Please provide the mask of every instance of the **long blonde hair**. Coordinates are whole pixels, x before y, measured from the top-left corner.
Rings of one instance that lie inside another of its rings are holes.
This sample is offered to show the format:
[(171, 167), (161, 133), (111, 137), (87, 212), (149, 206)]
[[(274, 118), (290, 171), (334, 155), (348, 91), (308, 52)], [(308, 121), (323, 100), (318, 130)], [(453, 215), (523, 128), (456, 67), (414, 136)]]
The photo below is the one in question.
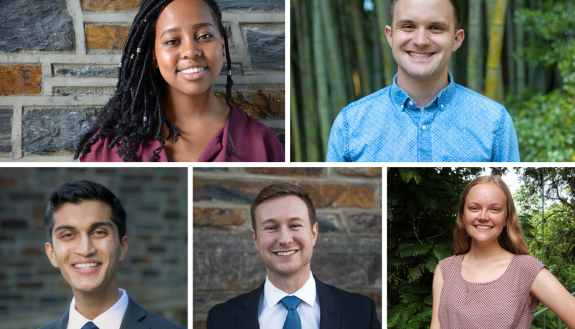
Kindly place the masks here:
[(482, 176), (473, 180), (467, 185), (462, 194), (459, 204), (457, 218), (457, 225), (454, 233), (455, 249), (455, 255), (467, 253), (471, 247), (471, 238), (467, 233), (463, 219), (466, 198), (471, 188), (479, 184), (488, 183), (493, 183), (500, 187), (506, 196), (507, 200), (507, 212), (506, 225), (498, 238), (499, 243), (502, 248), (514, 254), (525, 255), (530, 255), (526, 241), (521, 227), (517, 218), (517, 214), (512, 195), (508, 187), (502, 179), (498, 176)]

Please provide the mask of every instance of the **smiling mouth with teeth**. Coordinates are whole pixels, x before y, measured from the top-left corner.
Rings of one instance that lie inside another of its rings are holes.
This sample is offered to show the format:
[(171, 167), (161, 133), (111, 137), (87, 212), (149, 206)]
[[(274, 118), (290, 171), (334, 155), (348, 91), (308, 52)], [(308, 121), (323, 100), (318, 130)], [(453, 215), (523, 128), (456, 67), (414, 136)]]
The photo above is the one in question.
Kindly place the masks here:
[(197, 73), (202, 71), (206, 69), (207, 68), (202, 67), (200, 68), (192, 68), (184, 70), (181, 70), (177, 72), (186, 73)]
[(476, 228), (481, 229), (492, 229), (492, 227), (488, 226), (475, 226)]
[(99, 266), (98, 265), (97, 263), (82, 263), (80, 264), (75, 264), (74, 267), (78, 269), (89, 269), (95, 267)]
[(416, 58), (427, 58), (433, 55), (433, 53), (424, 53), (408, 52), (409, 55)]
[(297, 251), (293, 250), (295, 251), (278, 252), (276, 252), (277, 255), (282, 256), (286, 256), (294, 254)]

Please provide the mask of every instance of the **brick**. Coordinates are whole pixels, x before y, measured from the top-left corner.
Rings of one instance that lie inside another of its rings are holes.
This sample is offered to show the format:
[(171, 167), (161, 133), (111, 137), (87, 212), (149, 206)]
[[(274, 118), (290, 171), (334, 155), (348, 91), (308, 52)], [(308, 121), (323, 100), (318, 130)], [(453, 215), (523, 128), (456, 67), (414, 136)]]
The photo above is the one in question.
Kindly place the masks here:
[(17, 185), (17, 180), (13, 178), (0, 178), (0, 186), (5, 187), (12, 187)]
[(71, 66), (67, 66), (63, 65), (53, 64), (55, 76), (76, 77), (114, 77), (118, 76), (118, 65), (103, 65), (93, 66), (87, 65)]
[(6, 235), (0, 235), (0, 242), (11, 242), (15, 241), (15, 240), (14, 236)]
[(38, 206), (33, 208), (33, 218), (36, 219), (43, 219), (45, 214), (46, 208), (47, 207)]
[(262, 11), (269, 11), (273, 10), (283, 12), (285, 9), (285, 0), (218, 0), (217, 2), (221, 10), (239, 10)]
[(380, 294), (363, 294), (367, 297), (368, 297), (375, 301), (376, 307), (381, 307), (382, 305), (382, 295)]
[[(285, 116), (285, 92), (276, 90), (259, 90), (257, 91), (238, 91), (232, 93), (231, 102), (232, 105), (237, 107), (252, 117), (263, 119), (270, 118), (280, 118)], [(216, 91), (216, 95), (220, 100), (225, 101), (225, 92)]]
[(42, 71), (41, 66), (35, 65), (0, 65), (0, 96), (19, 95), (27, 95), (38, 94), (42, 91), (40, 86), (42, 75)]
[(166, 252), (166, 248), (163, 246), (155, 245), (151, 245), (153, 246), (148, 246), (147, 251), (151, 253), (164, 253)]
[(378, 232), (382, 232), (382, 216), (378, 215), (370, 214), (362, 213), (364, 214), (357, 214), (349, 216), (349, 220), (355, 230), (359, 231)]
[(327, 215), (317, 215), (316, 218), (316, 222), (318, 223), (319, 231), (320, 233), (335, 232), (339, 231), (338, 225), (337, 223), (337, 219), (335, 216)]
[(301, 187), (309, 193), (316, 207), (350, 207), (373, 208), (375, 204), (375, 189), (373, 186), (363, 185), (351, 185), (329, 184), (302, 184)]
[(252, 66), (254, 70), (285, 70), (285, 32), (277, 34), (272, 34), (260, 29), (246, 29), (246, 39), (248, 47), (248, 51), (251, 58)]
[(132, 258), (131, 261), (132, 264), (145, 265), (151, 265), (152, 263), (151, 259), (147, 258)]
[(20, 219), (3, 219), (5, 220), (1, 220), (0, 225), (3, 229), (24, 229), (28, 228), (28, 224), (26, 220)]
[(266, 167), (261, 168), (245, 168), (246, 172), (255, 173), (274, 175), (287, 175), (289, 176), (294, 175), (310, 177), (320, 177), (324, 174), (325, 170), (324, 168), (298, 168)]
[(122, 50), (130, 30), (131, 26), (112, 25), (88, 25), (85, 29), (87, 45), (87, 49), (121, 50)]
[(97, 109), (93, 107), (76, 108), (54, 108), (32, 109), (26, 110), (23, 116), (23, 147), (24, 151), (39, 155), (60, 151), (73, 152), (82, 134), (89, 129), (91, 125), (95, 120)]
[(378, 167), (371, 167), (363, 168), (359, 167), (355, 168), (349, 167), (351, 168), (338, 168), (337, 171), (340, 174), (348, 176), (355, 176), (376, 177), (381, 177), (382, 175), (382, 168)]
[(193, 328), (196, 329), (206, 329), (207, 327), (206, 319), (194, 319), (193, 322)]
[(237, 202), (244, 203), (252, 203), (256, 195), (265, 187), (272, 183), (248, 182), (227, 179), (223, 180), (198, 178), (194, 177), (194, 182), (193, 193), (194, 201), (208, 200), (212, 201), (216, 200)]
[(113, 95), (116, 89), (115, 87), (94, 87), (72, 86), (65, 87), (52, 87), (52, 94), (55, 96), (60, 96), (81, 95), (92, 95), (109, 96)]
[(214, 227), (233, 226), (239, 226), (245, 223), (248, 219), (248, 212), (243, 209), (232, 209), (210, 208), (203, 209), (197, 208), (193, 208), (193, 226), (209, 226)]
[[(12, 130), (12, 122), (13, 108), (0, 108), (0, 152), (11, 152), (12, 150), (11, 140)], [(0, 181), (0, 185), (2, 185), (1, 179)]]
[[(66, 0), (44, 0), (40, 1), (18, 0), (11, 0), (9, 1), (2, 1), (0, 13), (0, 31), (2, 31), (2, 36), (0, 39), (0, 53), (10, 53), (22, 50), (63, 51), (70, 51), (74, 49), (74, 33), (72, 19), (68, 12), (67, 7)], [(5, 80), (0, 77), (0, 81)]]
[(87, 12), (112, 11), (138, 11), (141, 0), (82, 0), (81, 3), (83, 10)]
[(167, 219), (180, 219), (181, 217), (179, 212), (177, 211), (166, 211), (164, 214), (164, 218)]
[(41, 256), (45, 255), (45, 252), (40, 249), (24, 249), (22, 253), (23, 256)]
[(23, 288), (40, 288), (44, 285), (43, 284), (42, 282), (20, 282), (22, 283), (18, 283), (18, 287)]

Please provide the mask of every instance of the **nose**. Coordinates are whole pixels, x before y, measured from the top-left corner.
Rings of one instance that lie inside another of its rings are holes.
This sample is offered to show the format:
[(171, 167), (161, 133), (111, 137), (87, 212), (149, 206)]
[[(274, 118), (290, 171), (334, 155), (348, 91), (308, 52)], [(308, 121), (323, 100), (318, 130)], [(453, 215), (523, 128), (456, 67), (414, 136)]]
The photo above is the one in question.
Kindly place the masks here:
[(421, 48), (423, 48), (429, 45), (429, 39), (428, 32), (426, 28), (422, 26), (416, 30), (412, 41), (415, 46)]
[(290, 245), (293, 241), (292, 235), (288, 228), (282, 228), (280, 231), (280, 236), (278, 242), (281, 245)]
[(87, 235), (83, 235), (77, 245), (75, 250), (77, 254), (86, 257), (91, 255), (95, 253), (96, 250), (89, 236)]
[(196, 40), (192, 38), (188, 39), (190, 40), (186, 40), (182, 50), (181, 55), (182, 59), (190, 59), (201, 56), (202, 55), (202, 51), (200, 43)]

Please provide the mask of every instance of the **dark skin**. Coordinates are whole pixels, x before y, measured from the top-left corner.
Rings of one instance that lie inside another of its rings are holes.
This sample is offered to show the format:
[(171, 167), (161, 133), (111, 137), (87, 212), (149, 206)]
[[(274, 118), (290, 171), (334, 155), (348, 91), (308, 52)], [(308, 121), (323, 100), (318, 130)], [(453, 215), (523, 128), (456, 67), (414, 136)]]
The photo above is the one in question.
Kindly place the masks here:
[(226, 51), (223, 38), (207, 4), (200, 0), (174, 0), (160, 12), (156, 25), (156, 37), (154, 53), (154, 67), (158, 68), (167, 83), (163, 104), (167, 119), (173, 124), (179, 127), (181, 134), (177, 142), (168, 139), (168, 130), (166, 125), (161, 139), (166, 140), (164, 147), (169, 161), (196, 162), (213, 136), (226, 124), (230, 108), (213, 94), (213, 84), (221, 70)]

